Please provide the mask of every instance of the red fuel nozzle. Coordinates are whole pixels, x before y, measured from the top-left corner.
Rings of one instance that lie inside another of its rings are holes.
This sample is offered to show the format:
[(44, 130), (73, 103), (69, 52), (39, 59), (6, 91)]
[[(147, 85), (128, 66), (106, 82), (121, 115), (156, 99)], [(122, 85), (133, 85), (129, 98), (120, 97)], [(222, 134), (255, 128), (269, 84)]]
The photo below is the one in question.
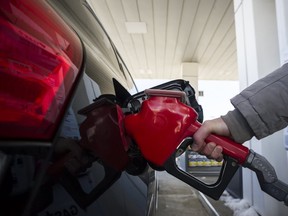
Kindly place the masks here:
[[(127, 134), (135, 140), (139, 147), (144, 157), (149, 161), (158, 166), (162, 166), (165, 162), (176, 150), (179, 144), (187, 137), (192, 137), (201, 125), (197, 120), (197, 112), (192, 107), (188, 106), (180, 101), (180, 97), (176, 97), (175, 95), (171, 95), (171, 91), (165, 91), (160, 95), (158, 89), (156, 95), (152, 93), (148, 99), (143, 102), (139, 113), (126, 116), (125, 121), (124, 121)], [(249, 154), (249, 149), (244, 146), (224, 137), (214, 135), (210, 135), (207, 139), (207, 142), (214, 142), (218, 145), (222, 146), (224, 154), (233, 158), (240, 164), (243, 164)], [(165, 92), (169, 92), (168, 96), (165, 96)]]
[(186, 138), (191, 137), (198, 130), (201, 125), (197, 120), (197, 112), (191, 107), (180, 101), (184, 95), (171, 91), (151, 90), (153, 91), (148, 93), (149, 98), (143, 102), (140, 111), (136, 114), (132, 114), (125, 117), (124, 122), (127, 134), (135, 140), (139, 147), (145, 159), (157, 166), (164, 168), (167, 172), (214, 199), (218, 199), (226, 188), (240, 164), (252, 170), (256, 173), (262, 190), (276, 199), (280, 201), (284, 201), (285, 205), (288, 205), (288, 185), (278, 179), (275, 171), (271, 164), (262, 156), (250, 150), (244, 146), (233, 141), (226, 137), (216, 135), (212, 134), (207, 137), (206, 142), (213, 142), (223, 148), (223, 154), (226, 155), (219, 179), (213, 184), (208, 185), (178, 167), (175, 161), (178, 150), (185, 150), (187, 147), (187, 143), (183, 142)]

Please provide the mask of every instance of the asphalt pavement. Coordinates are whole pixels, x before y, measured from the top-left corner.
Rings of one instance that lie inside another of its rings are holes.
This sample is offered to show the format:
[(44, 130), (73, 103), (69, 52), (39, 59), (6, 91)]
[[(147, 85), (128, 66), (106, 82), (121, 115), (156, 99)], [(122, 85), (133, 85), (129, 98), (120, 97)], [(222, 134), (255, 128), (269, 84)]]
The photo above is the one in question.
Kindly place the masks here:
[(160, 171), (156, 173), (156, 177), (158, 181), (158, 191), (156, 216), (195, 216), (233, 216), (233, 211), (224, 205), (223, 201), (216, 201), (204, 195), (197, 190), (164, 171)]

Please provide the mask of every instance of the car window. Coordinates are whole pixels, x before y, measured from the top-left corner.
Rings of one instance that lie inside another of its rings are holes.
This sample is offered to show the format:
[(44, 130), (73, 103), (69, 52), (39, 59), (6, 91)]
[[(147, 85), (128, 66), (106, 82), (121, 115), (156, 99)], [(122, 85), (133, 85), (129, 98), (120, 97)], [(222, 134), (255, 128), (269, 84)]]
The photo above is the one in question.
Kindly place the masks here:
[(99, 85), (102, 94), (114, 94), (112, 79), (116, 79), (125, 88), (129, 91), (136, 88), (132, 78), (123, 61), (109, 37), (106, 33), (96, 15), (87, 3), (79, 1), (67, 1), (48, 0), (68, 24), (72, 26), (79, 35), (85, 46), (87, 60), (86, 61), (86, 74)]

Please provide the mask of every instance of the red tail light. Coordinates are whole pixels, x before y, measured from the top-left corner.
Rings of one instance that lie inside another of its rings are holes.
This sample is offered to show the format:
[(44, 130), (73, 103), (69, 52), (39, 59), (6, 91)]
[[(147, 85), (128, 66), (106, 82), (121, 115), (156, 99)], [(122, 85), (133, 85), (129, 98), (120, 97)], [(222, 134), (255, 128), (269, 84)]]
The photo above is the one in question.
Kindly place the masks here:
[(75, 83), (79, 77), (83, 58), (83, 52), (80, 40), (77, 36), (44, 1), (36, 0), (9, 0), (0, 2), (0, 114), (0, 137), (6, 139), (24, 139), (51, 140), (56, 132), (70, 98)]

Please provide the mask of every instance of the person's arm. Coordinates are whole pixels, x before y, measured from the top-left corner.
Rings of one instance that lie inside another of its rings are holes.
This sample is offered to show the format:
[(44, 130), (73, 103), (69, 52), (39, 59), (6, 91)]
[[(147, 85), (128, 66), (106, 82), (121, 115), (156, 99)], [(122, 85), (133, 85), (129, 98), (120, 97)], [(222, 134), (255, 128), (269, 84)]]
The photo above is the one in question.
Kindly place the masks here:
[[(280, 68), (263, 78), (257, 81), (230, 100), (235, 108), (239, 111), (253, 132), (253, 134), (257, 139), (261, 139), (287, 126), (288, 118), (288, 64), (285, 64)], [(235, 114), (229, 116), (229, 112), (223, 119), (227, 123), (233, 138), (238, 142), (242, 143), (253, 137), (247, 137), (235, 130), (239, 126), (237, 122), (232, 123)]]
[[(283, 65), (283, 66), (267, 76), (257, 81), (230, 100), (235, 108), (235, 110), (229, 112), (220, 118), (204, 122), (202, 126), (193, 136), (195, 144), (193, 144), (192, 149), (215, 159), (221, 159), (222, 156), (220, 147), (215, 147), (215, 143), (209, 143), (207, 146), (204, 141), (207, 136), (211, 133), (227, 136), (229, 136), (237, 142), (242, 143), (250, 139), (254, 136), (258, 139), (263, 138), (287, 126), (288, 122), (288, 64)], [(224, 128), (226, 127), (226, 130), (219, 130), (219, 127)]]

